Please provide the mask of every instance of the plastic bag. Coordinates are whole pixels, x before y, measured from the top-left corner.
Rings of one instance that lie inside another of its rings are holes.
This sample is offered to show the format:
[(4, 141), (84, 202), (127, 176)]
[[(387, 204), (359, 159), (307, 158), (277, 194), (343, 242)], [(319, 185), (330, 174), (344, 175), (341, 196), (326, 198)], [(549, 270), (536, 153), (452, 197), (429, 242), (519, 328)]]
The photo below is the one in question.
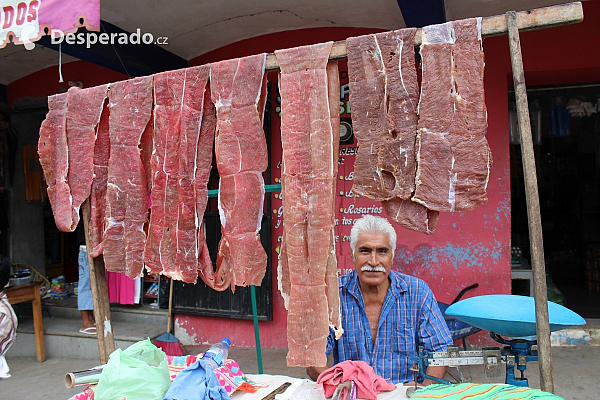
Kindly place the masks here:
[(166, 354), (147, 339), (133, 344), (125, 350), (118, 349), (110, 355), (109, 361), (104, 368), (99, 380), (95, 398), (101, 400), (162, 400), (171, 383), (169, 373)]

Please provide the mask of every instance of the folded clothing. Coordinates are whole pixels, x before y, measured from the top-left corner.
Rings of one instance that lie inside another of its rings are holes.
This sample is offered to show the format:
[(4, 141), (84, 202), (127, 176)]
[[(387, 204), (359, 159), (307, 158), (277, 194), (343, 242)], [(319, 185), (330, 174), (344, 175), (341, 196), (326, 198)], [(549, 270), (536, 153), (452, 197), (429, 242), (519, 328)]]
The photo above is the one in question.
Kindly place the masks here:
[(483, 384), (463, 383), (454, 385), (431, 385), (417, 390), (411, 399), (445, 398), (444, 399), (494, 400), (544, 399), (563, 399), (551, 393), (546, 392), (526, 387), (521, 387), (504, 384)]
[(357, 392), (357, 397), (369, 400), (376, 400), (378, 394), (384, 391), (389, 391), (394, 390), (396, 386), (376, 374), (372, 367), (363, 361), (353, 361), (349, 360), (337, 364), (321, 373), (317, 379), (317, 383), (323, 384), (323, 388), (325, 397), (332, 397), (337, 386), (343, 382), (352, 381), (356, 384)]

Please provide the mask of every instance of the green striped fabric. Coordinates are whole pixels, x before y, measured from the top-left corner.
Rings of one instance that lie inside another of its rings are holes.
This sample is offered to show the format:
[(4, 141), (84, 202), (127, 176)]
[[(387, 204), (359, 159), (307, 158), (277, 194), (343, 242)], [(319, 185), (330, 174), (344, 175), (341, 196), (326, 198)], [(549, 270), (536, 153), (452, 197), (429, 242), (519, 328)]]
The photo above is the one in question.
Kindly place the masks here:
[(550, 393), (526, 387), (521, 387), (503, 384), (485, 384), (463, 383), (454, 385), (431, 385), (417, 390), (411, 399), (448, 399), (491, 400), (552, 399), (560, 399), (565, 400), (560, 397)]

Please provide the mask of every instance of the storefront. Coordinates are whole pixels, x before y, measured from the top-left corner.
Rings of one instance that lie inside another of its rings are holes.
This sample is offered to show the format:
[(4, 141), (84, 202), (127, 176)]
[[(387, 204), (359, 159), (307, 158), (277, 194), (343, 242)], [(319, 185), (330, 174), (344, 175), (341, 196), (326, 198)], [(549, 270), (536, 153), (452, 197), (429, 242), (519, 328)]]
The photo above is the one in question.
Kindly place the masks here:
[[(536, 146), (536, 153), (546, 253), (547, 270), (570, 304), (569, 292), (597, 292), (597, 270), (585, 265), (597, 265), (595, 248), (600, 242), (597, 225), (599, 211), (598, 170), (595, 135), (599, 133), (598, 113), (580, 118), (571, 117), (571, 135), (553, 135), (549, 114), (550, 97), (578, 98), (583, 94), (595, 101), (600, 88), (600, 55), (590, 50), (587, 38), (598, 37), (600, 22), (600, 3), (584, 2), (585, 21), (576, 25), (522, 33), (521, 38), (527, 86), (531, 88), (530, 106), (538, 98), (542, 112), (542, 142)], [(511, 293), (511, 246), (521, 246), (524, 258), (528, 257), (527, 227), (518, 161), (518, 150), (510, 141), (510, 108), (512, 79), (507, 36), (485, 38), (483, 45), (486, 59), (485, 84), (489, 126), (487, 136), (494, 160), (487, 191), (489, 202), (468, 213), (442, 214), (436, 232), (429, 236), (397, 228), (398, 242), (393, 269), (420, 277), (429, 283), (439, 301), (450, 302), (462, 288), (474, 283), (480, 286), (468, 295)], [(210, 292), (200, 283), (195, 286), (178, 284), (175, 293), (175, 334), (185, 344), (212, 343), (219, 341), (224, 332), (240, 347), (254, 347), (253, 323), (249, 318), (249, 293), (239, 288), (235, 294)], [(281, 235), (281, 201), (277, 191), (268, 194), (263, 222), (262, 240), (270, 254), (268, 276), (258, 294), (261, 343), (264, 348), (286, 348), (286, 312), (277, 288), (277, 257)], [(353, 221), (364, 213), (386, 215), (378, 203), (365, 198), (355, 198), (351, 191), (356, 141), (350, 137), (340, 147), (336, 226), (339, 273), (345, 273), (353, 268), (348, 237)], [(283, 48), (334, 40), (378, 31), (350, 28), (316, 28), (274, 33), (237, 42), (190, 60), (191, 66)], [(56, 85), (56, 68), (49, 68), (12, 83), (7, 88), (9, 103), (16, 107), (27, 96), (40, 98), (66, 89), (67, 84)], [(270, 165), (266, 184), (277, 184), (280, 174), (281, 148), (278, 110), (277, 73), (269, 73), (270, 101), (266, 131), (270, 147)], [(65, 81), (82, 82), (85, 87), (126, 79), (124, 75), (81, 61), (63, 65)], [(340, 117), (349, 123), (352, 109), (348, 98), (346, 64), (343, 60), (340, 64)], [(36, 231), (43, 231), (43, 224), (18, 226), (13, 221), (11, 232), (13, 248), (36, 226)], [(43, 218), (43, 203), (28, 203), (13, 192), (12, 204), (25, 216), (33, 206)], [(214, 227), (213, 243), (218, 243), (218, 223), (214, 213), (216, 206), (208, 204), (207, 228)], [(35, 143), (36, 128), (30, 127), (27, 143)], [(592, 312), (599, 313), (598, 297), (592, 297), (596, 305)], [(35, 253), (36, 262), (48, 252)], [(577, 201), (569, 202), (570, 194), (577, 195)], [(17, 253), (24, 258), (27, 251), (21, 250)], [(19, 154), (26, 143), (20, 141)], [(63, 274), (69, 274), (66, 262)], [(553, 84), (561, 87), (548, 89)]]

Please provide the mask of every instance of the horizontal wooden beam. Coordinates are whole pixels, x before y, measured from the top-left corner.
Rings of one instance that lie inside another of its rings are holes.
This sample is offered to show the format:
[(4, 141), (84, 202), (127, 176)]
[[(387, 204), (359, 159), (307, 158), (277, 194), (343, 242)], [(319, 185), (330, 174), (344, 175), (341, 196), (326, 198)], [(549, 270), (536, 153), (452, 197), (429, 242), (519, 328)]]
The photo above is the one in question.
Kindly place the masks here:
[[(583, 21), (583, 9), (581, 1), (559, 5), (546, 7), (523, 11), (517, 13), (517, 21), (519, 31), (535, 30), (577, 23)], [(482, 37), (488, 37), (501, 35), (508, 33), (506, 14), (501, 15), (491, 16), (482, 18)], [(329, 59), (336, 60), (347, 58), (346, 41), (338, 41), (333, 44)], [(279, 69), (279, 65), (275, 54), (268, 54), (266, 64), (266, 71), (274, 71)], [(420, 46), (422, 33), (422, 29), (418, 29), (415, 38), (415, 46)]]

